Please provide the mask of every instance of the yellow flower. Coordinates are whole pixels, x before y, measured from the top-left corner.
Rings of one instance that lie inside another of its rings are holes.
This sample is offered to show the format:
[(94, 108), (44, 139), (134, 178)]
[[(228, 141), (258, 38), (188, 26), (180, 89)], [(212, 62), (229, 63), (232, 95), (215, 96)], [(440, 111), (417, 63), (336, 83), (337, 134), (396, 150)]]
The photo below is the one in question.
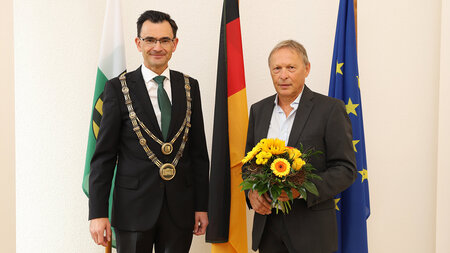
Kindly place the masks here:
[(267, 159), (257, 158), (256, 160), (256, 164), (261, 165), (265, 165), (266, 164), (268, 160)]
[(294, 160), (301, 157), (302, 154), (298, 149), (294, 148), (288, 148), (287, 151), (288, 155), (289, 153), (289, 158), (293, 160)]
[(263, 151), (260, 152), (260, 153), (256, 155), (257, 161), (256, 159), (256, 164), (261, 165), (259, 164), (265, 165), (272, 155), (273, 154)]
[(269, 152), (273, 155), (277, 155), (285, 153), (287, 148), (286, 149), (285, 143), (283, 140), (275, 139), (266, 139), (262, 144), (262, 150), (268, 152)]
[(257, 158), (261, 158), (268, 159), (272, 157), (272, 154), (268, 152), (262, 151), (260, 153), (256, 155)]
[(276, 176), (281, 177), (288, 175), (290, 171), (290, 166), (289, 162), (285, 159), (281, 158), (277, 158), (272, 162), (271, 167), (270, 167), (272, 171)]
[(251, 150), (250, 152), (248, 152), (246, 156), (241, 160), (242, 164), (244, 164), (251, 160), (251, 159), (255, 156), (251, 154)]
[(250, 151), (249, 151), (242, 161), (243, 164), (247, 163), (249, 161), (254, 158), (257, 153), (260, 152), (261, 148), (261, 147), (257, 145)]
[(292, 164), (292, 168), (296, 171), (300, 170), (302, 167), (302, 166), (306, 164), (306, 162), (300, 158), (296, 158), (293, 162)]

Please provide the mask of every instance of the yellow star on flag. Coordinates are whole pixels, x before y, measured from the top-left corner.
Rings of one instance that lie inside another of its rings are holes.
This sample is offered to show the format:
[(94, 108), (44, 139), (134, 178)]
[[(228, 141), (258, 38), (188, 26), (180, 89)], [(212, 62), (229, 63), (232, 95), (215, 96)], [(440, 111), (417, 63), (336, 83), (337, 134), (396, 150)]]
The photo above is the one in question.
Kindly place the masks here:
[(358, 81), (358, 88), (360, 88), (360, 81), (359, 76), (356, 76), (356, 77)]
[(338, 198), (333, 200), (335, 201), (335, 209), (338, 211), (340, 211), (338, 204), (338, 202), (342, 199)]
[(336, 69), (336, 74), (338, 74), (338, 73), (342, 75), (343, 75), (343, 71), (342, 73), (341, 67), (345, 64), (343, 63), (339, 63), (337, 60)]
[(354, 151), (357, 152), (356, 145), (356, 144), (360, 142), (360, 140), (355, 140), (351, 141), (353, 142)]
[(362, 179), (361, 183), (368, 179), (368, 173), (366, 169), (362, 169), (361, 171), (357, 171), (361, 174), (362, 178)]
[(356, 111), (355, 109), (360, 105), (358, 104), (353, 104), (351, 100), (351, 98), (349, 98), (348, 103), (347, 105), (346, 103), (346, 108), (347, 114), (353, 113), (356, 117), (357, 115)]

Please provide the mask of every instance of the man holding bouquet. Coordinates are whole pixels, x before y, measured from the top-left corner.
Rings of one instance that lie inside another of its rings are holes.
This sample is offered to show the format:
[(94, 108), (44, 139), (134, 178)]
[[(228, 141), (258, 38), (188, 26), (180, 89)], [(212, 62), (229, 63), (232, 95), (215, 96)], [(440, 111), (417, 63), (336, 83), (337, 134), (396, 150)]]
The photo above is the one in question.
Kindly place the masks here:
[[(276, 94), (251, 105), (246, 148), (246, 152), (251, 151), (260, 140), (266, 138), (277, 138), (284, 141), (288, 146), (305, 150), (313, 149), (323, 153), (312, 157), (310, 162), (315, 169), (314, 173), (322, 178), (313, 180), (318, 192), (318, 196), (308, 193), (306, 199), (302, 197), (299, 192), (293, 189), (292, 194), (293, 201), (289, 213), (285, 214), (276, 212), (271, 203), (271, 199), (267, 193), (261, 195), (255, 190), (247, 191), (247, 200), (249, 207), (255, 209), (252, 237), (252, 249), (261, 253), (304, 252), (310, 253), (321, 252), (335, 252), (338, 247), (334, 196), (348, 188), (356, 178), (356, 162), (353, 148), (351, 123), (343, 102), (311, 91), (305, 84), (305, 80), (311, 68), (305, 48), (297, 42), (292, 40), (286, 40), (277, 44), (270, 54), (268, 59), (270, 71)], [(288, 194), (284, 193), (277, 199), (281, 201), (289, 201)]]

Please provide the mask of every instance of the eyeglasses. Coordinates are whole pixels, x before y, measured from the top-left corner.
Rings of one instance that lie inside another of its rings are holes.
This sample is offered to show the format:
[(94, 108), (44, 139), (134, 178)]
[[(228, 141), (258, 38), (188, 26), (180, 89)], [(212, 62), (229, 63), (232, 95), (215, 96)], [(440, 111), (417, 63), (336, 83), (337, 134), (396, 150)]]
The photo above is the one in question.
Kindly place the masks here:
[(147, 46), (152, 46), (152, 47), (156, 46), (157, 42), (160, 42), (160, 45), (164, 47), (165, 47), (169, 46), (171, 42), (173, 42), (174, 39), (170, 39), (172, 38), (165, 37), (158, 39), (152, 37), (140, 38), (139, 36), (139, 39), (143, 41)]

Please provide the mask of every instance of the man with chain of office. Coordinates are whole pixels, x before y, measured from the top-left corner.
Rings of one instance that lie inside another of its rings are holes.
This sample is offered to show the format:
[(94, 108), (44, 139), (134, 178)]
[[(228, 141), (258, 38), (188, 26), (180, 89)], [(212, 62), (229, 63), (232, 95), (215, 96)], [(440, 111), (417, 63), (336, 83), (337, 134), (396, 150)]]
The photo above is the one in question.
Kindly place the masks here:
[[(137, 36), (135, 40), (138, 51), (142, 53), (143, 63), (138, 69), (110, 80), (106, 83), (103, 98), (103, 114), (95, 152), (91, 161), (89, 211), (91, 237), (97, 244), (106, 245), (111, 239), (111, 225), (115, 228), (118, 253), (151, 253), (154, 246), (155, 252), (171, 253), (189, 252), (193, 234), (200, 235), (205, 233), (208, 222), (207, 213), (209, 166), (199, 88), (197, 80), (169, 68), (168, 63), (180, 40), (176, 37), (177, 25), (168, 14), (156, 11), (146, 11), (137, 20)], [(111, 224), (108, 219), (108, 201), (114, 173), (117, 168), (112, 209)]]

